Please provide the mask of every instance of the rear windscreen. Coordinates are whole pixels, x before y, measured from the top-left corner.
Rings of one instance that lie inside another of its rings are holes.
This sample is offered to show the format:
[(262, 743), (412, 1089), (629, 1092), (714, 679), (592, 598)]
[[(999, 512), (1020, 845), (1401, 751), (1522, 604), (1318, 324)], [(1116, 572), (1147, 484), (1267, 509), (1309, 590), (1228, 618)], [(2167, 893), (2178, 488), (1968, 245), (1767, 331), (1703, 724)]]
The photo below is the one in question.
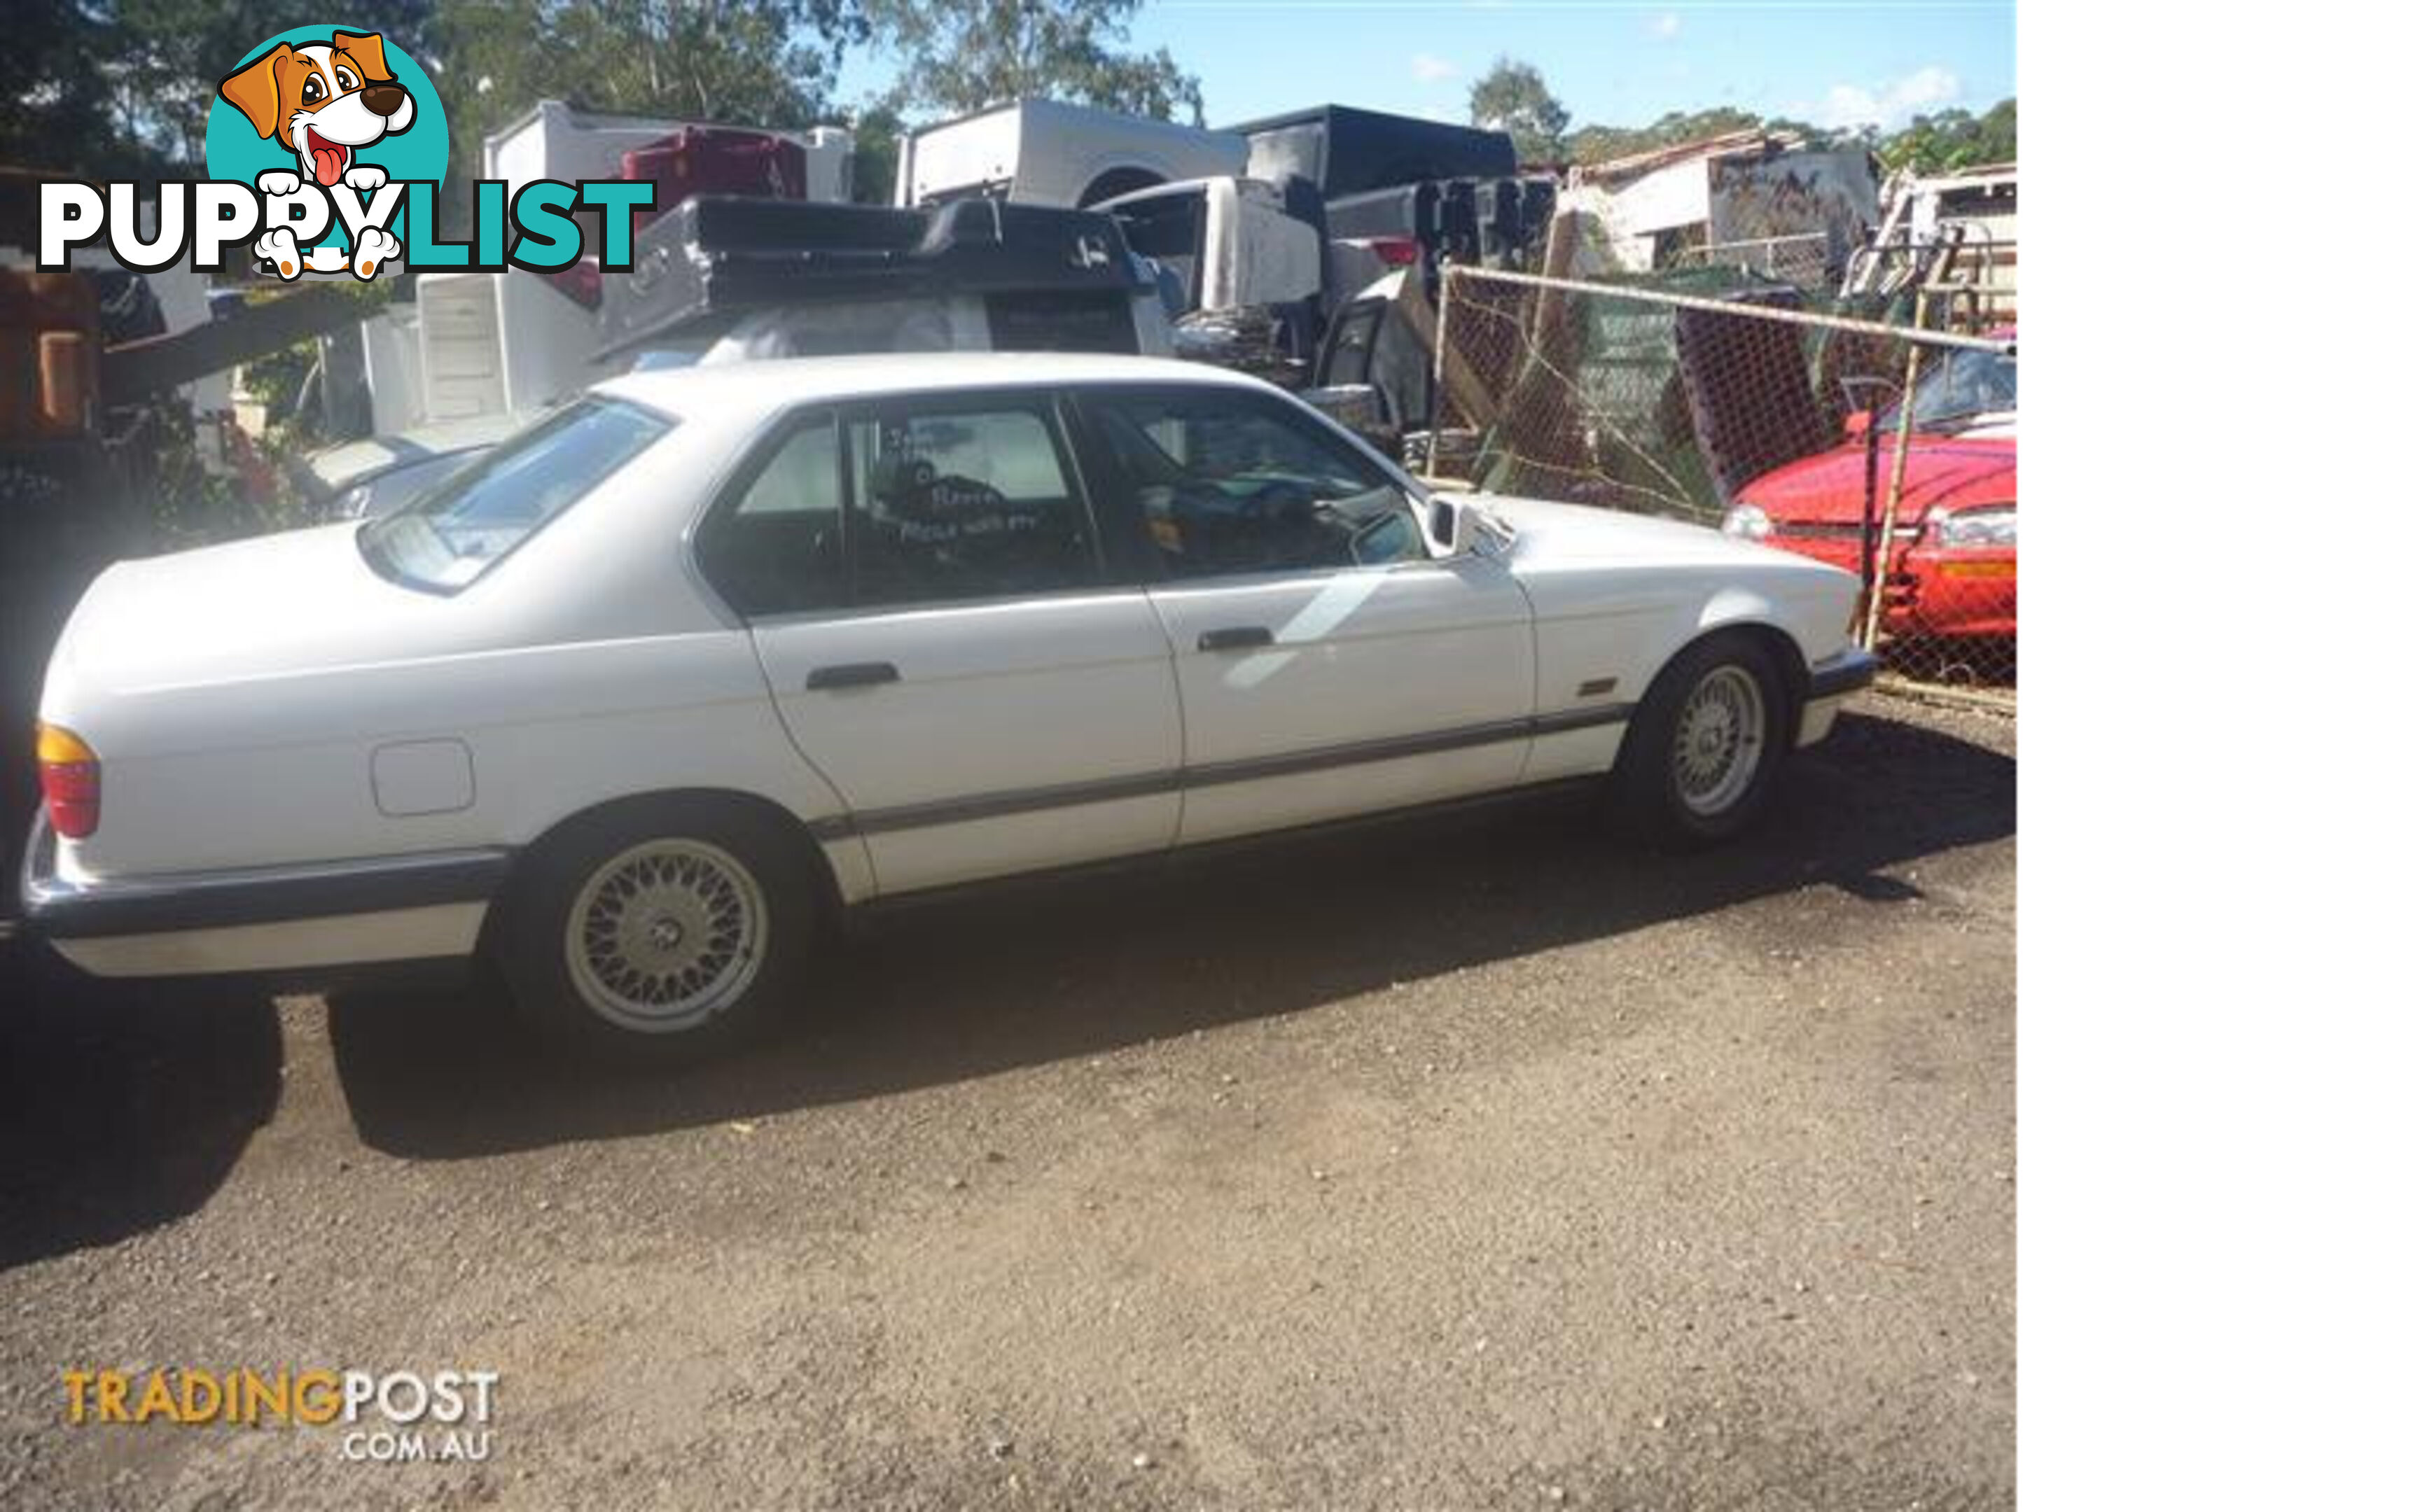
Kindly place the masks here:
[(360, 536), (361, 550), (376, 571), (408, 586), (450, 593), (467, 585), (671, 429), (671, 419), (627, 401), (595, 397), (572, 403), (513, 437), (398, 512), (365, 526)]

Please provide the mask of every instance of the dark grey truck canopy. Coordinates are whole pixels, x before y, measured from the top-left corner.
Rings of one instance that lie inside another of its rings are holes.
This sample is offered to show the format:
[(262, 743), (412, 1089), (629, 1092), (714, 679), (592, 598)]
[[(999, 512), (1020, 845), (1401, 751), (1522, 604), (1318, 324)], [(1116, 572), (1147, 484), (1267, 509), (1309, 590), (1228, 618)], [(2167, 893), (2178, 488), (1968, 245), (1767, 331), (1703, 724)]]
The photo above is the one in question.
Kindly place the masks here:
[(1308, 178), (1327, 200), (1398, 185), (1435, 179), (1505, 177), (1516, 174), (1519, 164), (1511, 136), (1502, 131), (1329, 104), (1263, 118), (1227, 128), (1249, 140), (1248, 176), (1279, 184), (1291, 173)]
[(1097, 307), (1103, 333), (1123, 328), (1123, 342), (1084, 343), (1089, 349), (1135, 350), (1129, 301), (1153, 286), (1114, 219), (1105, 214), (977, 199), (911, 209), (739, 196), (693, 196), (650, 224), (636, 238), (630, 273), (607, 280), (600, 321), (603, 352), (613, 354), (710, 334), (751, 312), (895, 297), (970, 295), (985, 301), (996, 349), (1018, 349), (1023, 326), (1037, 323), (1065, 346), (1068, 316)]

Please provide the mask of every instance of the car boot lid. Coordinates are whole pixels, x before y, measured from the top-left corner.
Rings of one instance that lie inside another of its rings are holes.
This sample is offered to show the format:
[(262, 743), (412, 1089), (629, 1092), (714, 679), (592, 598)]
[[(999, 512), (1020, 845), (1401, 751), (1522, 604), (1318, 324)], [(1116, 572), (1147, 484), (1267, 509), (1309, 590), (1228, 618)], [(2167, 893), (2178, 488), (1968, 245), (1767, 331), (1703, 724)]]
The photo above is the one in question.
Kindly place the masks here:
[(385, 660), (425, 638), (411, 630), (442, 615), (447, 600), (402, 588), (372, 572), (356, 546), (357, 525), (349, 523), (257, 537), (156, 557), (120, 562), (102, 572), (87, 589), (56, 644), (46, 687), (44, 713), (79, 728), (96, 717), (95, 704), (143, 694), (327, 670), (354, 662)]

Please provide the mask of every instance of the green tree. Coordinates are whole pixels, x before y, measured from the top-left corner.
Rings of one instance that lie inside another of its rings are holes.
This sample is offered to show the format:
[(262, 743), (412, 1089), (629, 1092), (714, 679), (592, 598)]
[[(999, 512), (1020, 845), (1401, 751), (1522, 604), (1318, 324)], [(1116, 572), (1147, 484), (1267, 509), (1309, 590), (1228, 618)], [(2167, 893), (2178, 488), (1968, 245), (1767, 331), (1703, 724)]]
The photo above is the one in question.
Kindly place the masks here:
[(80, 5), (36, 6), (11, 21), (8, 46), (0, 49), (0, 162), (101, 174), (123, 165), (118, 158), (117, 89), (111, 81), (94, 77), (94, 59), (105, 57), (113, 33), (105, 18)]
[(1569, 112), (1549, 90), (1540, 70), (1532, 65), (1500, 56), (1469, 91), (1469, 116), (1475, 125), (1509, 131), (1523, 161), (1535, 162), (1559, 160), (1562, 152), (1562, 133), (1569, 121)]
[(845, 51), (870, 35), (858, 0), (439, 0), (435, 30), (449, 116), (456, 127), (458, 153), (541, 99), (559, 99), (589, 110), (788, 128), (815, 124), (834, 115), (831, 92)]
[(1978, 137), (1981, 161), (1990, 163), (2017, 162), (2018, 155), (2017, 101), (2013, 96), (1995, 104), (1980, 118)]
[(1671, 111), (1645, 128), (1625, 128), (1590, 125), (1572, 133), (1567, 148), (1572, 161), (1580, 163), (1605, 162), (1710, 137), (1780, 124), (1764, 122), (1752, 113), (1733, 107), (1722, 106), (1690, 112)]
[(219, 80), (265, 38), (295, 26), (331, 23), (380, 33), (435, 74), (453, 131), (457, 163), (473, 163), (482, 136), (542, 98), (561, 98), (588, 109), (798, 128), (831, 118), (831, 92), (845, 50), (870, 36), (861, 0), (348, 0), (332, 10), (325, 0), (65, 0), (11, 22), (8, 47), (0, 50), (0, 161), (104, 172), (194, 173), (201, 164), (206, 129)]
[(889, 205), (894, 193), (900, 140), (906, 129), (897, 111), (887, 103), (876, 101), (861, 106), (847, 120), (853, 135), (852, 199), (858, 204)]
[(1870, 126), (1835, 131), (1787, 117), (1761, 117), (1734, 107), (1670, 112), (1645, 128), (1588, 125), (1571, 133), (1565, 146), (1575, 163), (1600, 162), (1739, 131), (1761, 129), (1768, 133), (1795, 135), (1818, 149), (1865, 148), (1875, 153), (1886, 169), (1910, 168), (1921, 173), (1943, 173), (2017, 160), (2017, 104), (2012, 98), (2002, 100), (1978, 116), (1958, 108), (1916, 116), (1896, 132), (1885, 133)]
[(868, 16), (900, 59), (901, 83), (883, 102), (894, 108), (954, 116), (1028, 99), (1059, 100), (1161, 119), (1183, 116), (1201, 125), (1203, 108), (1198, 78), (1183, 70), (1164, 48), (1148, 54), (1123, 50), (1140, 0), (865, 0)]
[(547, 98), (600, 113), (665, 116), (779, 129), (816, 125), (837, 115), (830, 94), (845, 50), (868, 38), (864, 12), (854, 0), (436, 0), (433, 66), (445, 101), (455, 165), (439, 201), (439, 220), (454, 236), (467, 222), (471, 185), (484, 139)]
[(1889, 168), (1906, 168), (1924, 174), (1947, 173), (2013, 161), (2017, 155), (2016, 102), (2013, 98), (2000, 101), (1979, 117), (1961, 108), (1915, 116), (1903, 130), (1880, 140), (1876, 153)]
[[(0, 49), (0, 161), (74, 169), (105, 177), (194, 174), (202, 165), (206, 126), (220, 80), (263, 39), (291, 27), (327, 23), (333, 16), (324, 0), (68, 0), (61, 4), (25, 8), (8, 23), (8, 46)], [(433, 0), (350, 0), (336, 15), (348, 27), (382, 32), (416, 57), (424, 56)]]

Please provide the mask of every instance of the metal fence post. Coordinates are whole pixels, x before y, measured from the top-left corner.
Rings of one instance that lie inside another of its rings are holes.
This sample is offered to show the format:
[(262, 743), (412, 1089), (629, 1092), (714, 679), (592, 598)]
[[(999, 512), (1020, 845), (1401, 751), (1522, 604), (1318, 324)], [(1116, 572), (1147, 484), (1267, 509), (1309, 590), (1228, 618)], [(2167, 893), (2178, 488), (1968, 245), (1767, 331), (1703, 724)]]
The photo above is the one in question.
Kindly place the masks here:
[(1455, 265), (1448, 263), (1441, 270), (1435, 344), (1433, 358), (1430, 428), (1424, 479), (1432, 483), (1436, 481), (1447, 392), (1446, 372), (1450, 335)]
[[(1877, 643), (1882, 606), (1890, 578), (1898, 510), (1904, 487), (1913, 426), (1915, 391), (1924, 348), (1921, 343), (1910, 340), (1899, 404), (1899, 416), (1890, 482), (1885, 500), (1881, 521), (1880, 563), (1867, 604), (1861, 645), (1870, 651)], [(1919, 288), (1915, 306), (1914, 324), (1922, 331), (1928, 313), (1928, 295)]]

